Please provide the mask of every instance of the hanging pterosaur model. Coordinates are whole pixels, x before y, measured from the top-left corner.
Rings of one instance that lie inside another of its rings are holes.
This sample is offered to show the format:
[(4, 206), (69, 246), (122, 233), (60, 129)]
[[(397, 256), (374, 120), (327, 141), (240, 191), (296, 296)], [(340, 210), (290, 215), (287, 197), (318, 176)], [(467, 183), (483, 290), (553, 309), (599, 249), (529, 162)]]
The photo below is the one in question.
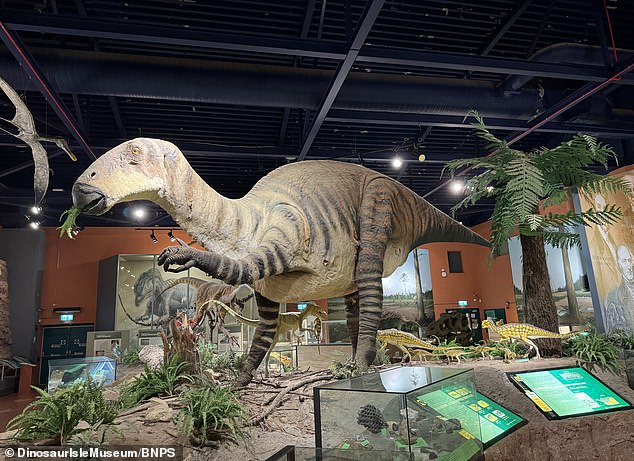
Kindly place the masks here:
[(58, 137), (48, 137), (40, 136), (36, 130), (33, 117), (26, 105), (15, 90), (4, 80), (0, 77), (0, 87), (15, 107), (15, 115), (11, 120), (5, 119), (0, 117), (0, 119), (14, 126), (18, 130), (17, 134), (1, 127), (0, 130), (17, 138), (28, 144), (32, 152), (35, 167), (34, 178), (35, 206), (39, 206), (48, 188), (49, 176), (49, 167), (47, 153), (41, 143), (42, 141), (55, 143), (61, 149), (74, 161), (78, 160), (72, 152), (66, 140)]

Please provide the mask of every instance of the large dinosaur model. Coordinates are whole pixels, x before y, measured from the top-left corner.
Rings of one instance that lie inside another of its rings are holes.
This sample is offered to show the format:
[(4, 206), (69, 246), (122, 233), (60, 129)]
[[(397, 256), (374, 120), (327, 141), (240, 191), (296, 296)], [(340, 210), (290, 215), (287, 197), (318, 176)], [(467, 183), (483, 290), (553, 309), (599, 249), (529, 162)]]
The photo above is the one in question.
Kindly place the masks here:
[[(314, 330), (307, 330), (302, 327), (303, 321), (310, 316), (314, 316), (321, 320), (325, 320), (326, 316), (321, 310), (319, 306), (315, 304), (309, 303), (305, 309), (299, 312), (286, 312), (280, 314), (277, 322), (275, 334), (265, 357), (265, 376), (268, 377), (269, 361), (271, 353), (278, 342), (289, 332), (291, 336), (291, 345), (294, 338), (299, 340), (301, 337), (296, 335), (295, 331), (310, 331), (314, 333)], [(261, 323), (257, 320), (247, 318), (236, 312), (227, 305), (221, 306), (239, 321), (244, 324), (257, 327)]]
[(202, 180), (174, 144), (163, 140), (139, 138), (121, 144), (102, 155), (77, 180), (73, 187), (74, 206), (81, 212), (96, 215), (104, 214), (115, 204), (132, 200), (146, 199), (158, 204), (174, 218), (182, 228), (208, 251), (183, 246), (166, 248), (158, 259), (165, 269), (177, 272), (196, 267), (229, 284), (250, 283), (264, 298), (258, 300), (260, 322), (257, 328), (244, 372), (237, 380), (238, 385), (247, 384), (268, 350), (274, 335), (280, 302), (299, 302), (304, 300), (346, 296), (349, 328), (357, 363), (364, 369), (371, 364), (376, 353), (375, 337), (383, 300), (382, 280), (403, 263), (412, 249), (424, 243), (450, 241), (488, 245), (484, 239), (433, 207), (425, 200), (394, 179), (358, 165), (332, 161), (305, 161), (286, 165), (274, 170), (260, 180), (244, 197), (235, 200), (224, 198)]
[(17, 128), (18, 132), (14, 133), (1, 127), (0, 130), (17, 138), (28, 144), (31, 149), (34, 163), (34, 178), (35, 206), (39, 206), (47, 190), (49, 181), (49, 166), (47, 153), (41, 143), (43, 141), (55, 143), (61, 149), (74, 161), (77, 160), (76, 156), (72, 153), (65, 139), (56, 137), (47, 137), (41, 136), (37, 133), (33, 117), (26, 105), (15, 90), (4, 80), (0, 77), (0, 88), (15, 107), (15, 114), (11, 120), (0, 118), (2, 120)]
[(539, 349), (532, 340), (541, 338), (558, 339), (564, 339), (579, 333), (577, 332), (572, 332), (565, 334), (556, 333), (525, 323), (511, 323), (499, 325), (487, 319), (482, 322), (481, 326), (492, 330), (500, 336), (501, 340), (508, 341), (514, 339), (518, 339), (529, 345), (529, 347), (534, 349), (536, 353), (536, 359), (540, 359)]

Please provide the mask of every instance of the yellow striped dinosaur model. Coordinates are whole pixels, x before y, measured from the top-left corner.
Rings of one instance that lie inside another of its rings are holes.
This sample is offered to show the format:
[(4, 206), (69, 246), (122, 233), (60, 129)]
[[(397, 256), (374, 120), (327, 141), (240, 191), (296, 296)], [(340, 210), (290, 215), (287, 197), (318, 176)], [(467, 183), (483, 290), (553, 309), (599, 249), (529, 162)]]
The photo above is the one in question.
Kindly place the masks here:
[(381, 347), (384, 348), (389, 344), (393, 345), (404, 353), (403, 360), (407, 357), (412, 358), (411, 349), (422, 349), (432, 351), (439, 351), (450, 360), (453, 356), (460, 364), (460, 355), (471, 351), (464, 347), (447, 347), (437, 346), (431, 343), (421, 339), (410, 333), (395, 329), (377, 330), (377, 340), (381, 343)]
[(438, 242), (474, 243), (487, 246), (488, 242), (434, 207), (421, 197), (393, 178), (359, 165), (328, 160), (294, 162), (275, 169), (259, 180), (246, 195), (236, 200), (224, 197), (207, 184), (194, 170), (177, 146), (161, 139), (137, 138), (118, 145), (102, 155), (77, 179), (72, 189), (74, 214), (102, 215), (118, 203), (144, 199), (158, 204), (206, 251), (186, 246), (170, 246), (161, 253), (157, 262), (166, 270), (177, 273), (195, 267), (231, 285), (249, 284), (256, 290), (260, 322), (256, 329), (245, 368), (236, 381), (237, 386), (246, 385), (268, 351), (275, 335), (280, 303), (342, 296), (346, 298), (347, 320), (351, 338), (353, 355), (361, 369), (367, 369), (376, 356), (376, 333), (383, 302), (382, 278), (390, 275), (405, 262), (411, 250), (425, 243)]
[(536, 353), (536, 359), (540, 358), (539, 349), (532, 340), (541, 338), (550, 339), (564, 339), (579, 333), (577, 332), (572, 332), (565, 334), (556, 333), (525, 323), (494, 324), (492, 321), (487, 319), (482, 322), (482, 328), (487, 328), (500, 335), (501, 340), (508, 341), (514, 339), (518, 339), (529, 345), (529, 347), (534, 349)]
[[(309, 303), (305, 309), (299, 312), (286, 312), (280, 314), (276, 324), (276, 331), (272, 341), (265, 357), (265, 376), (268, 376), (269, 360), (272, 352), (275, 346), (287, 332), (291, 332), (291, 345), (293, 342), (293, 338), (299, 339), (300, 337), (295, 332), (296, 330), (305, 331), (302, 327), (303, 320), (310, 316), (314, 316), (321, 320), (326, 320), (326, 315), (320, 309), (317, 304)], [(228, 306), (222, 305), (224, 309), (242, 323), (257, 327), (261, 320), (251, 319), (243, 316)], [(309, 331), (315, 333), (314, 329)]]

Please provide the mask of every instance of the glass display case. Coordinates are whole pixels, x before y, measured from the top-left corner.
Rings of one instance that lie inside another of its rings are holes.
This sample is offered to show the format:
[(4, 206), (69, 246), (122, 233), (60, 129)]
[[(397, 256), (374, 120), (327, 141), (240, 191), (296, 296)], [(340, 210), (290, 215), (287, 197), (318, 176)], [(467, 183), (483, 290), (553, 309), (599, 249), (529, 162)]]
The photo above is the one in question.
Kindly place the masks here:
[[(169, 321), (178, 312), (186, 312), (189, 318), (193, 317), (197, 291), (195, 287), (187, 283), (175, 283), (175, 279), (191, 277), (210, 283), (220, 283), (195, 267), (180, 273), (165, 272), (157, 263), (157, 255), (149, 254), (119, 254), (100, 261), (99, 268), (99, 276), (96, 329), (100, 331), (130, 331), (130, 343), (141, 346), (151, 344), (162, 345), (160, 338), (154, 334), (145, 335), (145, 331), (167, 330)], [(241, 346), (235, 350), (246, 350), (255, 328), (236, 322), (230, 315), (226, 317), (227, 330), (238, 334)], [(205, 320), (195, 332), (210, 340), (220, 343), (216, 328), (211, 332)], [(246, 302), (242, 314), (250, 318), (257, 318), (257, 307), (254, 297)], [(240, 296), (246, 296), (241, 291)]]
[(477, 403), (474, 369), (434, 367), (396, 367), (377, 373), (369, 374), (320, 386), (314, 387), (316, 446), (321, 448), (362, 449), (403, 452), (417, 460), (442, 459), (457, 461), (473, 461), (483, 459), (479, 415), (469, 408)]
[(88, 376), (95, 382), (103, 385), (110, 384), (116, 380), (116, 367), (117, 361), (107, 357), (103, 356), (101, 357), (92, 357), (69, 359), (49, 360), (48, 392), (52, 394), (56, 390), (82, 380), (86, 380)]
[(283, 371), (288, 371), (298, 368), (298, 360), (297, 345), (282, 345), (274, 347), (274, 348), (270, 355), (269, 366), (269, 370), (282, 372)]
[(412, 455), (404, 452), (397, 453), (397, 457), (395, 457), (395, 453), (391, 451), (381, 451), (366, 449), (359, 450), (343, 449), (327, 449), (308, 447), (298, 447), (290, 445), (281, 449), (265, 460), (266, 461), (353, 461), (409, 461), (414, 459)]

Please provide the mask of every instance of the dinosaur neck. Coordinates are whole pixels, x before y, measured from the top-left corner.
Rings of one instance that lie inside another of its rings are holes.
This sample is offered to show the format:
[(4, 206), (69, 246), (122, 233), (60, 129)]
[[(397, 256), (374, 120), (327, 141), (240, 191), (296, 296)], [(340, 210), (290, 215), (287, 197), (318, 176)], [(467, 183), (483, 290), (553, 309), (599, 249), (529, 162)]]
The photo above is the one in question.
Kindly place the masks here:
[(235, 258), (244, 256), (253, 242), (257, 211), (243, 199), (235, 200), (225, 198), (206, 183), (191, 167), (182, 154), (173, 164), (168, 165), (169, 170), (165, 187), (160, 191), (157, 203), (165, 209), (183, 229), (202, 246), (207, 250), (221, 253), (229, 257)]

